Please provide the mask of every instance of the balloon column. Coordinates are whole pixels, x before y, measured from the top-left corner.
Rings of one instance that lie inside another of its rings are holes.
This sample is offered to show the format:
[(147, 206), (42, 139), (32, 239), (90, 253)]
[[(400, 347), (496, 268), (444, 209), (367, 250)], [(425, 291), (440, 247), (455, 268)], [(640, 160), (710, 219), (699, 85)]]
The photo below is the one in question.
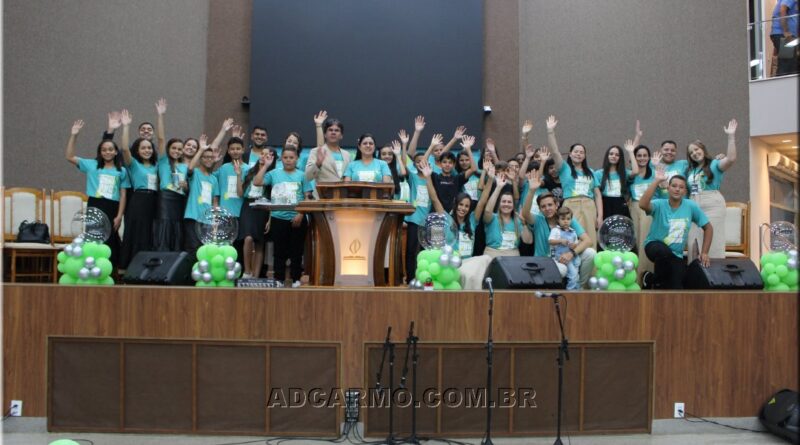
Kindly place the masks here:
[(114, 268), (110, 260), (111, 250), (109, 246), (103, 243), (108, 239), (111, 232), (111, 224), (107, 216), (99, 209), (92, 207), (76, 212), (71, 223), (72, 233), (81, 233), (57, 255), (58, 264), (57, 269), (62, 274), (59, 280), (59, 284), (68, 285), (113, 285), (115, 280), (110, 276)]
[(196, 282), (196, 287), (234, 287), (234, 281), (241, 276), (242, 268), (241, 264), (237, 262), (237, 250), (230, 245), (238, 233), (238, 221), (228, 211), (221, 207), (212, 207), (205, 212), (202, 220), (195, 227), (199, 238), (204, 244), (196, 252), (197, 261), (192, 268), (191, 276)]
[(615, 215), (604, 219), (598, 234), (598, 242), (604, 250), (593, 257), (597, 274), (589, 279), (590, 288), (596, 290), (625, 291), (637, 291), (642, 289), (636, 282), (639, 260), (637, 255), (630, 250), (636, 245), (632, 219), (621, 215)]
[(797, 230), (793, 224), (783, 221), (770, 223), (768, 229), (768, 247), (771, 251), (761, 256), (760, 260), (762, 277), (765, 285), (764, 290), (773, 291), (798, 291), (798, 265)]
[(423, 289), (427, 287), (437, 290), (461, 290), (459, 269), (462, 261), (458, 252), (453, 248), (454, 240), (457, 240), (458, 230), (453, 221), (446, 214), (430, 213), (426, 219), (425, 226), (418, 231), (420, 245), (424, 248), (417, 256), (417, 267), (415, 277), (409, 283), (409, 289)]

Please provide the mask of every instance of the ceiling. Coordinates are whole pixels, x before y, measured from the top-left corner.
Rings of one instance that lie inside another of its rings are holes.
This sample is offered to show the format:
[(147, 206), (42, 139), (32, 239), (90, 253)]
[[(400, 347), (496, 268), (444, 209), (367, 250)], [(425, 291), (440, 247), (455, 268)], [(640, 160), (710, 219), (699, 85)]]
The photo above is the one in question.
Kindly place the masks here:
[(778, 151), (793, 160), (798, 161), (798, 133), (787, 133), (785, 134), (781, 134), (765, 136), (759, 136), (758, 139), (770, 145), (770, 147)]

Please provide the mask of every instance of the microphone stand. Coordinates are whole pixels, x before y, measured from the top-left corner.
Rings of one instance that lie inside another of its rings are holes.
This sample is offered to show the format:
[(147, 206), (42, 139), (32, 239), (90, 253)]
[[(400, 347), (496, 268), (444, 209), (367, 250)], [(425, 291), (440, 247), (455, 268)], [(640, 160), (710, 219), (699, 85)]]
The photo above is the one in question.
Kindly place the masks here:
[(417, 435), (416, 426), (416, 404), (415, 397), (417, 386), (417, 368), (419, 356), (417, 347), (418, 337), (414, 335), (414, 321), (410, 322), (409, 334), (406, 341), (407, 347), (404, 367), (400, 387), (405, 389), (405, 383), (408, 370), (407, 364), (408, 364), (409, 351), (411, 351), (412, 363), (412, 378), (411, 401), (411, 435), (406, 439), (402, 442), (420, 445), (420, 439)]
[(489, 289), (489, 305), (488, 314), (489, 318), (487, 344), (486, 346), (487, 350), (487, 398), (487, 409), (486, 413), (487, 417), (486, 426), (485, 438), (481, 441), (481, 445), (493, 445), (491, 438), (491, 433), (492, 419), (491, 415), (492, 401), (492, 379), (493, 357), (493, 341), (492, 337), (493, 317), (493, 311), (494, 295), (491, 276), (484, 279)]
[(557, 415), (557, 436), (554, 445), (563, 445), (561, 438), (562, 412), (563, 380), (563, 375), (564, 359), (569, 360), (568, 341), (565, 335), (563, 321), (560, 309), (560, 305), (559, 301), (560, 295), (555, 293), (549, 296), (553, 299), (556, 315), (558, 319), (561, 339), (558, 352), (558, 357), (557, 361), (558, 365), (558, 392)]
[(392, 329), (390, 325), (387, 330), (387, 334), (386, 339), (383, 345), (383, 350), (380, 368), (376, 376), (376, 387), (377, 391), (382, 392), (383, 390), (381, 383), (382, 375), (387, 354), (388, 352), (389, 360), (389, 381), (388, 385), (389, 395), (389, 420), (388, 435), (385, 443), (390, 445), (395, 443), (393, 428), (393, 403), (392, 399), (393, 393), (393, 375), (395, 355), (395, 345), (391, 342), (390, 337)]

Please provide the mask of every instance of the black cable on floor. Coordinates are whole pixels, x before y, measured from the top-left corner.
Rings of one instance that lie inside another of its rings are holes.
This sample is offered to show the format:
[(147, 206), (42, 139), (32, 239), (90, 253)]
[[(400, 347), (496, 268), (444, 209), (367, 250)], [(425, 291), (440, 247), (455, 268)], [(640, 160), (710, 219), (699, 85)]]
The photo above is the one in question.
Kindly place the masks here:
[[(752, 432), (759, 433), (770, 433), (766, 430), (756, 430), (729, 425), (721, 423), (711, 420), (700, 417), (685, 411), (684, 412), (684, 420), (690, 423), (709, 423), (728, 428), (736, 430)], [(699, 419), (698, 421), (690, 420), (689, 421), (689, 417)]]

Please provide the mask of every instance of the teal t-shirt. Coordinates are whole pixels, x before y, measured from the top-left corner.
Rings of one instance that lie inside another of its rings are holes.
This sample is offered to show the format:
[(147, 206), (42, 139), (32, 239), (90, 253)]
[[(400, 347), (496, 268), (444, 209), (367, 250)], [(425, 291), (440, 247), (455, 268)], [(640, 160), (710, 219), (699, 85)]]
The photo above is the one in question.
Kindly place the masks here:
[(571, 170), (566, 160), (562, 162), (559, 172), (559, 176), (563, 192), (563, 198), (566, 199), (576, 197), (583, 197), (594, 198), (594, 188), (598, 186), (591, 171), (587, 175), (577, 170), (576, 167), (577, 178), (572, 178)]
[(481, 172), (477, 171), (478, 172), (473, 173), (464, 185), (463, 188), (463, 192), (467, 193), (470, 197), (472, 201), (479, 201), (481, 194), (481, 190), (478, 189), (478, 185), (480, 177)]
[[(605, 188), (602, 187), (602, 182), (603, 170), (599, 169), (594, 171), (595, 182), (600, 189), (603, 197), (622, 197), (622, 184), (618, 173), (616, 170), (610, 171), (606, 183)], [(630, 176), (630, 170), (625, 169), (626, 179)]]
[(410, 192), (410, 202), (415, 208), (415, 212), (405, 217), (405, 221), (419, 225), (424, 225), (427, 216), (431, 209), (431, 202), (427, 187), (425, 178), (419, 176), (416, 168), (412, 165), (408, 167), (408, 180)]
[(655, 172), (653, 171), (651, 165), (651, 176), (647, 179), (643, 179), (640, 175), (636, 174), (629, 188), (632, 200), (636, 201), (640, 200), (644, 193), (650, 185), (655, 179)]
[[(543, 186), (541, 186), (535, 190), (530, 213), (533, 216), (541, 214), (540, 208), (537, 203), (537, 197), (544, 193), (549, 191)], [(520, 193), (520, 197), (518, 211), (521, 212), (530, 189), (529, 185), (527, 181), (525, 181), (522, 186)]]
[[(541, 214), (536, 215), (533, 227), (528, 226), (532, 230), (534, 238), (534, 245), (535, 255), (549, 257), (550, 255), (550, 250), (549, 239), (551, 228), (548, 223), (546, 217)], [(585, 231), (576, 218), (573, 217), (570, 225), (575, 232), (579, 239), (585, 232)]]
[(400, 189), (399, 192), (394, 194), (394, 199), (406, 202), (411, 202), (409, 181), (407, 177), (400, 181), (399, 186)]
[(687, 199), (682, 199), (680, 206), (674, 210), (669, 204), (669, 199), (656, 199), (651, 202), (651, 207), (652, 222), (650, 230), (645, 241), (645, 245), (652, 241), (662, 241), (667, 245), (676, 257), (682, 258), (684, 249), (688, 240), (688, 233), (693, 222), (700, 228), (709, 222), (705, 214), (694, 201)]
[[(286, 172), (282, 167), (265, 173), (263, 186), (272, 186), (271, 197), (272, 204), (287, 205), (296, 205), (304, 200), (305, 193), (313, 191), (311, 183), (305, 179), (305, 174), (301, 170), (296, 169), (291, 172)], [(272, 217), (284, 220), (292, 220), (298, 213), (293, 210), (279, 210), (271, 213)]]
[(369, 164), (365, 164), (362, 160), (355, 160), (349, 163), (344, 173), (344, 178), (349, 178), (353, 181), (378, 183), (383, 182), (383, 177), (386, 176), (392, 177), (391, 172), (386, 162), (380, 159), (372, 159)]
[(500, 227), (499, 215), (495, 213), (489, 223), (485, 225), (486, 242), (486, 246), (500, 250), (509, 250), (518, 248), (522, 232), (522, 223), (516, 218)]
[(129, 188), (131, 186), (127, 169), (123, 167), (118, 170), (116, 167), (108, 168), (98, 168), (96, 159), (77, 158), (79, 162), (77, 166), (80, 171), (86, 174), (87, 178), (86, 185), (86, 193), (88, 197), (103, 198), (115, 201), (120, 201), (120, 188)]
[[(462, 259), (473, 257), (475, 236), (478, 223), (474, 212), (470, 212), (466, 221), (459, 226), (457, 237), (452, 232), (448, 230), (446, 236), (446, 244), (454, 248), (454, 250), (458, 251)], [(456, 224), (455, 220), (450, 214), (446, 214), (449, 222), (449, 224)], [(466, 231), (466, 225), (469, 224), (471, 236)]]
[[(244, 201), (243, 198), (239, 197), (237, 191), (237, 176), (232, 163), (225, 163), (216, 171), (220, 196), (219, 205), (227, 210), (234, 216), (239, 217), (241, 212), (242, 205)], [(245, 172), (244, 164), (241, 173)]]
[(715, 159), (710, 162), (710, 169), (713, 174), (713, 180), (709, 183), (705, 174), (702, 168), (698, 167), (689, 172), (687, 179), (689, 191), (692, 195), (704, 191), (719, 191), (724, 174), (724, 173), (719, 167), (720, 160)]
[[(253, 185), (251, 180), (249, 184), (245, 187), (243, 195), (244, 199), (258, 199), (264, 197), (264, 186), (257, 186)], [(242, 168), (242, 175), (243, 183), (245, 178), (253, 167), (249, 165), (244, 165)]]
[[(665, 164), (665, 169), (666, 177), (665, 184), (668, 184), (672, 176), (679, 175), (685, 175), (688, 168), (688, 161), (684, 160), (677, 160), (670, 164)], [(666, 186), (663, 188), (659, 187), (655, 196), (655, 198), (665, 198), (665, 199), (669, 197), (668, 192)]]
[(436, 161), (436, 157), (432, 154), (431, 154), (428, 161), (433, 173), (441, 174), (443, 172), (442, 171), (441, 167), (437, 165)]
[[(169, 190), (183, 195), (184, 193), (183, 189), (179, 186), (179, 182), (186, 181), (188, 170), (188, 166), (186, 163), (176, 162), (173, 169), (170, 166), (169, 158), (166, 156), (161, 156), (158, 161), (158, 172), (160, 184), (160, 190)], [(173, 174), (177, 174), (177, 178), (173, 178)]]
[(156, 191), (158, 188), (158, 170), (157, 166), (152, 164), (148, 165), (144, 165), (134, 158), (131, 159), (131, 164), (127, 167), (130, 180), (133, 190), (149, 190)]
[(202, 221), (206, 211), (213, 206), (213, 196), (219, 196), (219, 186), (216, 171), (206, 175), (198, 166), (189, 177), (189, 192), (184, 215), (184, 219), (191, 219), (197, 221)]

